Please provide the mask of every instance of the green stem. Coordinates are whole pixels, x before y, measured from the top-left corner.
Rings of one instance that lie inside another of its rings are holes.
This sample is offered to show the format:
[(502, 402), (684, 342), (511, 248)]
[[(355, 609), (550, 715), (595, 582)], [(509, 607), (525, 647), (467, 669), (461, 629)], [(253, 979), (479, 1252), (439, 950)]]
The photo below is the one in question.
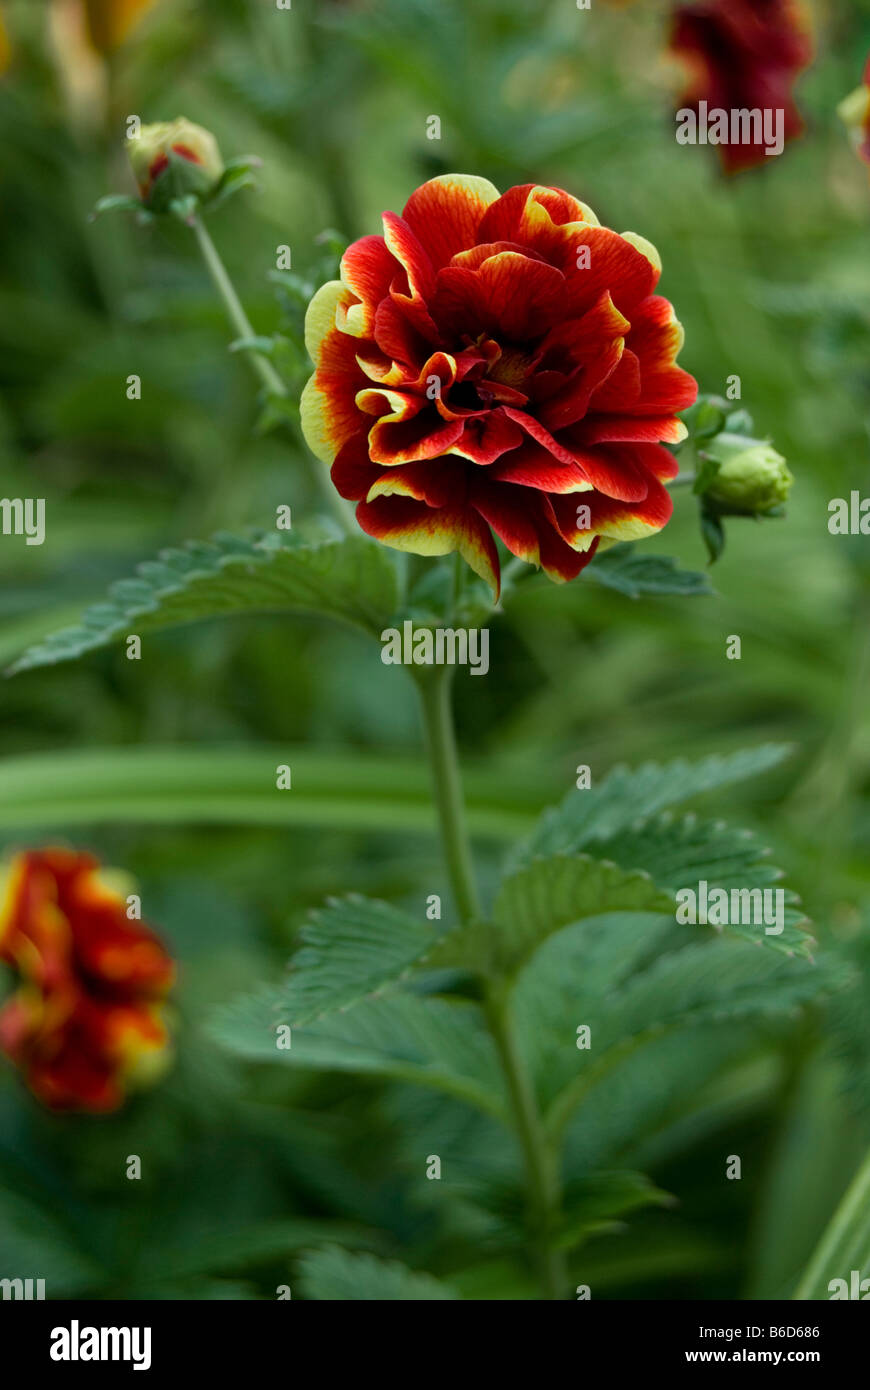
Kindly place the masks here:
[(554, 1248), (553, 1239), (557, 1232), (560, 1218), (561, 1196), (558, 1163), (546, 1140), (531, 1078), (517, 1043), (512, 1019), (504, 996), (491, 989), (486, 998), (485, 1011), (507, 1083), (525, 1163), (529, 1197), (529, 1237), (539, 1270), (539, 1275), (547, 1300), (561, 1300), (567, 1296), (568, 1281), (563, 1254)]
[(840, 1277), (848, 1281), (852, 1268), (858, 1268), (863, 1272), (867, 1259), (868, 1224), (867, 1211), (870, 1206), (870, 1152), (868, 1152), (823, 1235), (793, 1296), (794, 1300), (810, 1300), (827, 1297), (829, 1280)]
[[(529, 1201), (529, 1233), (546, 1299), (558, 1299), (567, 1296), (567, 1278), (561, 1254), (553, 1249), (552, 1240), (558, 1226), (561, 1195), (557, 1162), (545, 1135), (531, 1079), (517, 1043), (507, 997), (491, 986), (484, 1001), (484, 1012), (503, 1070), (525, 1162)], [(466, 826), (451, 702), (451, 669), (437, 668), (416, 674), (445, 859), (460, 921), (466, 926), (481, 917)]]
[(474, 879), (470, 843), (467, 830), (451, 704), (451, 669), (442, 666), (418, 675), (417, 680), (436, 805), (445, 859), (458, 914), (464, 925), (482, 916)]
[[(191, 224), (203, 259), (224, 306), (231, 325), (240, 338), (253, 339), (256, 335), (223, 262), (200, 216), (194, 216)], [(246, 354), (267, 392), (271, 395), (286, 399), (289, 395), (288, 388), (270, 360), (256, 349), (249, 349)], [(318, 468), (317, 480), (324, 497), (345, 532), (352, 535), (356, 529), (352, 510), (334, 488), (326, 472)]]
[[(240, 338), (253, 339), (256, 335), (214, 243), (201, 218), (196, 216), (191, 223), (200, 251), (213, 282), (223, 302), (230, 322)], [(289, 393), (286, 385), (270, 361), (258, 351), (250, 350), (248, 355), (267, 392), (285, 399)]]

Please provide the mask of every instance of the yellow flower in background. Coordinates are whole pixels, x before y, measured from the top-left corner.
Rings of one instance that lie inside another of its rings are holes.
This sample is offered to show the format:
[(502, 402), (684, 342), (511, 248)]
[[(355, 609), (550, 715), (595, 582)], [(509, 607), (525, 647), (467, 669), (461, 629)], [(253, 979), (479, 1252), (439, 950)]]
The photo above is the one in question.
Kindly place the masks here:
[(4, 25), (2, 14), (0, 14), (0, 76), (4, 73), (10, 65), (11, 57), (11, 48), (7, 32)]
[[(121, 46), (131, 34), (141, 18), (158, 4), (160, 0), (54, 0), (48, 8), (50, 23), (59, 25), (62, 34), (81, 33), (83, 43), (100, 54), (105, 54)], [(13, 48), (2, 12), (0, 12), (0, 76), (11, 66)]]
[(154, 7), (158, 0), (83, 0), (89, 34), (94, 47), (103, 53), (122, 45), (146, 11)]

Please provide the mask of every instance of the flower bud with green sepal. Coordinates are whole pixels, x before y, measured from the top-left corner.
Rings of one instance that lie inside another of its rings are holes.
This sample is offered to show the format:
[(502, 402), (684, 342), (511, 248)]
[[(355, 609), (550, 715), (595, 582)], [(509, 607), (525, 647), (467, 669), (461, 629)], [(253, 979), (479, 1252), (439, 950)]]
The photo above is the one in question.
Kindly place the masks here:
[(224, 165), (215, 137), (207, 130), (183, 118), (172, 121), (143, 126), (138, 136), (127, 139), (127, 151), (143, 204), (150, 211), (160, 213), (169, 211), (171, 202), (192, 197), (199, 200), (207, 198), (217, 187), (224, 173)]
[(715, 465), (708, 471), (703, 469), (701, 494), (707, 509), (721, 515), (749, 516), (780, 515), (794, 480), (784, 458), (770, 443), (727, 432), (720, 432), (704, 451), (704, 463)]
[(698, 453), (699, 469), (693, 490), (699, 497), (702, 534), (712, 563), (721, 555), (725, 543), (723, 517), (771, 517), (784, 515), (786, 501), (793, 482), (793, 477), (783, 456), (768, 442), (725, 430), (714, 436)]

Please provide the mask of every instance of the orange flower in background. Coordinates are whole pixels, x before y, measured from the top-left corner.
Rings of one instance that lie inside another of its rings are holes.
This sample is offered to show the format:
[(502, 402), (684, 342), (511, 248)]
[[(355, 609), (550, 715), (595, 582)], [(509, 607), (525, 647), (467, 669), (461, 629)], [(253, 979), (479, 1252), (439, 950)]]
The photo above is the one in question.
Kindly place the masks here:
[(158, 0), (83, 0), (88, 29), (94, 47), (103, 52), (110, 51), (123, 43), (147, 10), (152, 9)]
[[(50, 19), (59, 26), (58, 31), (65, 44), (89, 47), (100, 53), (107, 53), (123, 44), (147, 11), (155, 7), (159, 0), (54, 0), (54, 5), (46, 9)], [(0, 14), (0, 76), (9, 68), (12, 57), (12, 46), (1, 12)]]
[(398, 549), (431, 556), (457, 551), (498, 592), (500, 562), (494, 535), (515, 555), (546, 570), (555, 579), (573, 578), (600, 546), (653, 534), (669, 520), (673, 504), (662, 482), (675, 476), (677, 464), (662, 442), (679, 442), (687, 433), (675, 413), (695, 401), (697, 383), (674, 362), (684, 338), (668, 301), (653, 293), (661, 270), (656, 250), (640, 236), (603, 228), (589, 208), (559, 189), (527, 184), (502, 194), (484, 178), (448, 174), (427, 182), (411, 196), (401, 216), (384, 213), (384, 234), (365, 237), (347, 248), (338, 280), (321, 287), (308, 308), (305, 339), (316, 369), (301, 398), (303, 431), (313, 452), (329, 464), (340, 495), (358, 502), (356, 517), (365, 532)]
[(0, 14), (0, 76), (9, 68), (11, 60), (11, 47), (2, 14)]
[(125, 900), (99, 877), (97, 859), (86, 853), (54, 848), (18, 854), (9, 867), (0, 900), (0, 958), (18, 977), (17, 988), (0, 1012), (0, 1048), (21, 1071), (35, 1096), (53, 1110), (111, 1111), (121, 1104), (130, 1085), (162, 1069), (170, 1053), (163, 1003), (174, 978), (174, 963), (150, 928), (127, 917)]
[(861, 159), (870, 164), (870, 58), (868, 58), (864, 71), (863, 84), (841, 102), (838, 108), (838, 114), (846, 125), (855, 150)]
[[(781, 111), (784, 140), (801, 134), (805, 126), (791, 93), (796, 77), (812, 61), (813, 47), (808, 24), (801, 7), (793, 0), (705, 0), (677, 8), (672, 21), (670, 48), (688, 70), (688, 84), (680, 100), (682, 106), (697, 111), (703, 101), (711, 111)], [(751, 143), (718, 144), (719, 153), (725, 172), (733, 173), (766, 161), (765, 145), (759, 138)]]

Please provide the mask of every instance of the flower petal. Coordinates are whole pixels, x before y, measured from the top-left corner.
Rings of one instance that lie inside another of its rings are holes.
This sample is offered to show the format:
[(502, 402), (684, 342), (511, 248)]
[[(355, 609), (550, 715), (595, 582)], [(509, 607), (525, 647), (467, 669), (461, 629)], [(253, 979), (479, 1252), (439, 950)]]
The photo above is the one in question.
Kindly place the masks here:
[(498, 190), (485, 178), (459, 174), (445, 174), (429, 180), (413, 193), (403, 209), (403, 219), (415, 234), (436, 269), (447, 264), (455, 254), (473, 247), (479, 239), (478, 228), (488, 207), (499, 198)]
[(423, 502), (404, 497), (385, 498), (380, 497), (371, 502), (361, 502), (356, 510), (357, 521), (366, 533), (395, 548), (421, 555), (434, 556), (447, 554), (457, 550), (474, 571), (490, 585), (497, 598), (500, 587), (500, 568), (497, 550), (488, 526), (478, 514), (469, 508), (431, 508)]

